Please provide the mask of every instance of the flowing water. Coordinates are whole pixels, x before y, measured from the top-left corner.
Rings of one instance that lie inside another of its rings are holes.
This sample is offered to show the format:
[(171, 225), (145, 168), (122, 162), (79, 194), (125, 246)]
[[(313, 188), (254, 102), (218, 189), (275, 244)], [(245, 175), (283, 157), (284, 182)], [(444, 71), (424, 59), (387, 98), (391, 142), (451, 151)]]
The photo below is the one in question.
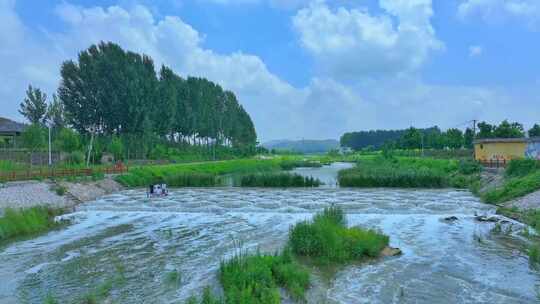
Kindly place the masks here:
[[(239, 241), (243, 248), (267, 251), (278, 250), (285, 242), (291, 225), (332, 204), (340, 206), (346, 210), (349, 224), (379, 229), (391, 237), (391, 246), (401, 248), (404, 255), (345, 267), (337, 271), (330, 280), (317, 279), (308, 297), (310, 303), (536, 303), (539, 272), (531, 268), (522, 250), (526, 243), (519, 235), (521, 225), (508, 219), (501, 233), (493, 233), (494, 224), (474, 221), (475, 214), (491, 214), (495, 209), (482, 203), (468, 192), (455, 190), (349, 189), (331, 188), (329, 182), (343, 165), (338, 164), (328, 167), (296, 170), (326, 179), (328, 187), (319, 189), (282, 189), (232, 188), (172, 189), (168, 198), (147, 199), (144, 190), (127, 190), (80, 206), (76, 212), (65, 216), (73, 220), (72, 225), (31, 240), (18, 242), (0, 249), (0, 303), (42, 303), (48, 292), (65, 303), (72, 303), (107, 279), (124, 274), (123, 284), (115, 284), (110, 297), (113, 303), (181, 303), (191, 295), (199, 293), (206, 286), (219, 287), (216, 275), (221, 260), (235, 254)], [(167, 275), (175, 271), (181, 275), (180, 284), (168, 284)], [(457, 221), (444, 221), (447, 216), (457, 216)]]

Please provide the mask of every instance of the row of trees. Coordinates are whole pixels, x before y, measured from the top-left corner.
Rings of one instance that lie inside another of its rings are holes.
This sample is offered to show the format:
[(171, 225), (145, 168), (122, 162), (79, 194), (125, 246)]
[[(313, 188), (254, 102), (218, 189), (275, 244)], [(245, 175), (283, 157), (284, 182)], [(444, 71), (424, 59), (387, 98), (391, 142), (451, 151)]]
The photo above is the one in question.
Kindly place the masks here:
[(90, 137), (92, 142), (94, 137), (121, 138), (128, 149), (141, 149), (143, 154), (148, 154), (148, 143), (154, 140), (177, 147), (196, 145), (203, 146), (210, 150), (219, 145), (234, 148), (252, 148), (256, 145), (257, 135), (252, 121), (249, 115), (239, 103), (234, 93), (224, 90), (218, 85), (203, 78), (189, 77), (185, 79), (176, 74), (169, 68), (163, 65), (157, 74), (151, 57), (124, 50), (114, 43), (103, 42), (79, 53), (77, 61), (69, 60), (61, 65), (61, 82), (57, 94), (53, 96), (52, 101), (48, 106), (46, 94), (30, 86), (27, 92), (27, 97), (21, 105), (20, 112), (33, 124), (50, 124), (57, 130), (69, 127), (85, 138)]
[[(395, 148), (402, 149), (419, 149), (423, 147), (427, 149), (439, 149), (448, 148), (452, 149), (467, 148), (472, 148), (474, 139), (489, 138), (517, 138), (525, 136), (524, 128), (522, 124), (515, 122), (511, 123), (505, 120), (498, 125), (492, 125), (485, 122), (481, 122), (477, 124), (478, 129), (476, 135), (472, 128), (467, 128), (463, 131), (456, 128), (452, 128), (442, 132), (439, 127), (435, 126), (427, 129), (418, 129), (413, 127), (403, 130), (381, 130), (365, 131), (345, 133), (340, 139), (341, 146), (345, 147), (349, 147), (355, 150), (368, 149), (380, 149), (386, 145), (391, 145)], [(540, 125), (536, 124), (528, 131), (529, 137), (540, 136)]]

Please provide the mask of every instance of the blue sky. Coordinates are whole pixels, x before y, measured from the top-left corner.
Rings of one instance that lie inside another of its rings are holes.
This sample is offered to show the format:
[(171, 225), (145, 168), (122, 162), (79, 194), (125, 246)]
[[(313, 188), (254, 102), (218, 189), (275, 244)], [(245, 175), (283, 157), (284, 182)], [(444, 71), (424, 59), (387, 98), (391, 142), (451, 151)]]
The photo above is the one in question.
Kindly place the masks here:
[(540, 1), (534, 0), (290, 0), (64, 0), (58, 1), (0, 0), (0, 94), (3, 106), (0, 115), (22, 120), (17, 110), (26, 86), (31, 83), (53, 94), (59, 82), (59, 66), (62, 61), (76, 57), (77, 52), (101, 40), (116, 42), (128, 49), (149, 54), (160, 64), (165, 63), (182, 75), (204, 76), (235, 92), (253, 118), (261, 140), (288, 138), (338, 138), (344, 131), (379, 128), (403, 128), (413, 125), (420, 127), (436, 125), (446, 129), (473, 119), (485, 120), (495, 123), (505, 119), (523, 122), (527, 127), (540, 121)]

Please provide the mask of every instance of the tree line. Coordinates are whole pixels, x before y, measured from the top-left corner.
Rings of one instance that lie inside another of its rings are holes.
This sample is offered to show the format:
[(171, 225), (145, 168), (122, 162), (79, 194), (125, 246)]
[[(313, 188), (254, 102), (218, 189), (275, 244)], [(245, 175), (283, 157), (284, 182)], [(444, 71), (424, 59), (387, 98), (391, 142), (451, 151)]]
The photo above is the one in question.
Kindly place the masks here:
[(91, 142), (98, 138), (120, 138), (123, 144), (133, 149), (145, 150), (141, 154), (149, 155), (149, 142), (165, 143), (169, 146), (181, 147), (197, 145), (210, 150), (216, 146), (229, 147), (235, 149), (252, 149), (256, 146), (257, 137), (254, 125), (249, 115), (238, 101), (233, 92), (225, 90), (217, 84), (203, 78), (191, 77), (183, 78), (163, 64), (157, 73), (152, 58), (146, 55), (124, 50), (119, 45), (109, 42), (102, 42), (80, 52), (76, 60), (66, 60), (61, 66), (61, 84), (48, 105), (47, 96), (40, 89), (29, 86), (25, 100), (21, 104), (20, 112), (33, 124), (40, 125), (48, 124), (59, 130), (70, 128)]
[[(506, 119), (498, 125), (494, 125), (483, 122), (478, 123), (476, 132), (471, 128), (466, 128), (465, 131), (455, 128), (451, 128), (445, 131), (436, 126), (428, 128), (422, 129), (411, 127), (407, 129), (397, 130), (376, 130), (353, 132), (349, 132), (342, 135), (340, 139), (340, 143), (342, 147), (348, 147), (354, 150), (371, 149), (377, 150), (389, 145), (397, 149), (419, 149), (423, 147), (427, 149), (440, 149), (449, 148), (451, 149), (472, 148), (474, 139), (493, 138), (516, 138), (525, 137), (526, 133), (522, 124), (515, 122), (510, 123)], [(527, 132), (530, 137), (540, 136), (540, 124), (536, 124)]]

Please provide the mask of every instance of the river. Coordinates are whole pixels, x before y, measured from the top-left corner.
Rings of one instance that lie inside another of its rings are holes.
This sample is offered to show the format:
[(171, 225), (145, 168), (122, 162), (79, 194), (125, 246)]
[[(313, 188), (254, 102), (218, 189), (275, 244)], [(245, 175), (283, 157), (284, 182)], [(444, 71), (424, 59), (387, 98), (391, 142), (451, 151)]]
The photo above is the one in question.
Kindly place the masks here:
[[(80, 206), (76, 212), (64, 216), (74, 221), (72, 225), (33, 239), (15, 243), (0, 249), (0, 303), (43, 303), (43, 298), (49, 293), (69, 304), (105, 280), (122, 272), (125, 277), (124, 283), (114, 287), (110, 297), (113, 303), (181, 303), (191, 295), (200, 293), (204, 285), (218, 289), (216, 274), (221, 260), (232, 255), (239, 245), (246, 249), (269, 251), (278, 250), (286, 241), (289, 227), (298, 221), (310, 218), (317, 211), (334, 203), (346, 210), (349, 224), (378, 229), (389, 235), (391, 246), (401, 248), (404, 255), (366, 263), (350, 265), (338, 270), (330, 281), (318, 278), (308, 297), (310, 303), (536, 303), (540, 273), (531, 267), (522, 249), (526, 243), (519, 233), (524, 226), (509, 219), (501, 234), (492, 231), (494, 224), (475, 221), (475, 214), (494, 214), (494, 207), (482, 203), (468, 191), (449, 189), (439, 190), (417, 189), (341, 189), (334, 186), (336, 171), (348, 165), (335, 164), (321, 168), (297, 169), (298, 173), (320, 177), (327, 183), (326, 187), (314, 189), (206, 188), (172, 189), (169, 197), (148, 200), (144, 190), (127, 190)], [(181, 277), (180, 285), (172, 288), (165, 283), (167, 273), (177, 270)], [(444, 221), (449, 216), (457, 216), (457, 221)]]

